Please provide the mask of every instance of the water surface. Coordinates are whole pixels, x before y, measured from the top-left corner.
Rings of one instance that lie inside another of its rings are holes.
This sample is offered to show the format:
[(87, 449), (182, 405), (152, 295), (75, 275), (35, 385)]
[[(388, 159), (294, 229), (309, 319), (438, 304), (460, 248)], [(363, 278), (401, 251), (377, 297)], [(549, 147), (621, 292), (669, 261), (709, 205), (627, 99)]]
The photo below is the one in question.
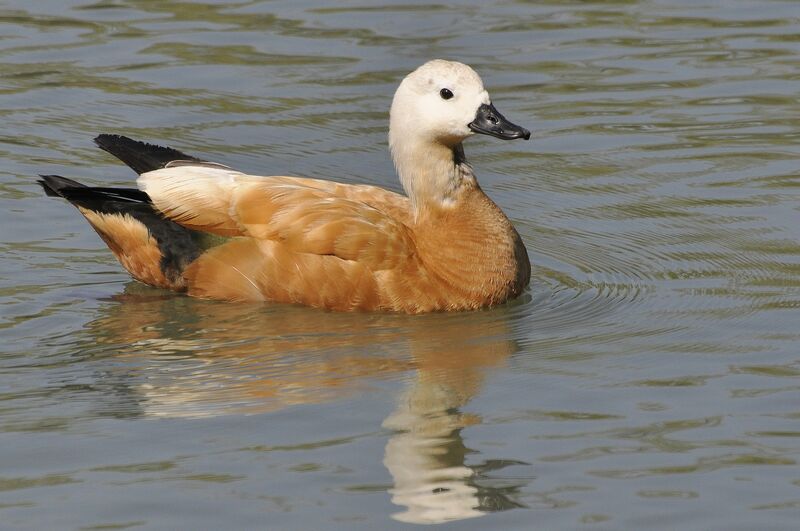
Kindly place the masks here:
[[(13, 529), (397, 529), (419, 524), (443, 524), (455, 529), (795, 529), (800, 515), (800, 121), (800, 10), (790, 1), (519, 1), (378, 4), (351, 0), (324, 7), (311, 2), (9, 1), (0, 8), (0, 331), (0, 527)], [(386, 148), (387, 112), (395, 86), (406, 73), (434, 56), (462, 60), (479, 70), (499, 110), (534, 133), (530, 143), (475, 138), (465, 148), (484, 188), (515, 222), (535, 263), (530, 291), (515, 302), (487, 311), (419, 316), (330, 313), (282, 305), (230, 304), (189, 299), (133, 283), (74, 208), (42, 195), (34, 176), (52, 172), (99, 185), (130, 185), (133, 174), (90, 143), (97, 132), (120, 133), (173, 147), (253, 173), (300, 175), (399, 188)]]

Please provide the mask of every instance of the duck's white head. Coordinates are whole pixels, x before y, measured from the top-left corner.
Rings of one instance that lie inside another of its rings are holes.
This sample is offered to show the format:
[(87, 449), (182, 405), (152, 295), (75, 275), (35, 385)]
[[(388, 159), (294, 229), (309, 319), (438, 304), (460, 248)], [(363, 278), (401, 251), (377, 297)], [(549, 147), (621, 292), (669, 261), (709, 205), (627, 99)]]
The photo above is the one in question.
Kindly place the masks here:
[(434, 202), (444, 206), (451, 201), (463, 179), (458, 167), (458, 159), (464, 155), (460, 147), (462, 141), (476, 133), (488, 135), (503, 139), (531, 138), (528, 130), (509, 121), (494, 107), (481, 79), (473, 69), (462, 63), (440, 60), (432, 60), (422, 65), (403, 79), (395, 94), (390, 113), (389, 146), (403, 186), (417, 209), (422, 204)]
[(530, 131), (510, 122), (495, 109), (481, 79), (473, 69), (465, 64), (437, 59), (427, 62), (405, 77), (396, 91), (390, 113), (390, 143), (394, 146), (406, 139), (415, 138), (422, 141), (443, 144), (452, 148), (474, 133), (486, 134), (503, 139), (530, 138)]

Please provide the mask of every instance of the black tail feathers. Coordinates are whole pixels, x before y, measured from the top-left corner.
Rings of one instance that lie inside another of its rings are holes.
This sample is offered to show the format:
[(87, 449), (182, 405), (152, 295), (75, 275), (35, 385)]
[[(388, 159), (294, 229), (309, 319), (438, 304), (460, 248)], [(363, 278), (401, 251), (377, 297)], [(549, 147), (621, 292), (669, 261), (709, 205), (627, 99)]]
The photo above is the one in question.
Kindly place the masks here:
[(127, 188), (89, 187), (70, 179), (56, 175), (40, 175), (41, 179), (37, 181), (42, 187), (47, 195), (53, 197), (61, 197), (76, 205), (100, 212), (116, 212), (126, 208), (126, 205), (137, 204), (151, 204), (150, 198), (146, 193), (137, 189)]
[(113, 155), (130, 167), (138, 174), (163, 168), (170, 162), (182, 161), (205, 162), (200, 159), (183, 153), (172, 148), (159, 146), (138, 141), (120, 135), (106, 134), (101, 134), (94, 139), (97, 146)]
[(56, 175), (40, 175), (41, 179), (37, 181), (43, 188), (47, 196), (56, 197), (65, 197), (62, 193), (62, 191), (68, 188), (74, 188), (78, 189), (82, 188), (86, 188), (85, 185), (70, 179)]
[[(55, 175), (41, 175), (38, 181), (48, 196), (57, 196), (65, 199), (75, 206), (105, 215), (128, 216), (142, 224), (153, 238), (161, 254), (160, 268), (165, 277), (169, 280), (171, 289), (186, 289), (181, 276), (184, 269), (201, 254), (202, 250), (196, 238), (197, 233), (165, 218), (155, 209), (148, 195), (141, 190), (128, 188), (89, 187), (70, 179)], [(144, 282), (164, 287), (159, 281), (147, 276), (141, 277), (129, 269), (134, 276)], [(101, 232), (95, 227), (106, 242), (117, 241), (115, 235)], [(124, 246), (124, 240), (117, 244)]]

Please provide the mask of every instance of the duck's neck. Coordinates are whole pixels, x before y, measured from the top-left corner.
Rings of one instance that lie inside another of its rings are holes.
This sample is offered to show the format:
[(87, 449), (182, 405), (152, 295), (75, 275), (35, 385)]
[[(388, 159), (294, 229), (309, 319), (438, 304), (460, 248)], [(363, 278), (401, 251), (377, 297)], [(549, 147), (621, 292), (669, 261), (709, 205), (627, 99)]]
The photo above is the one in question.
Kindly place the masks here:
[(417, 141), (406, 137), (398, 141), (390, 137), (390, 144), (393, 160), (403, 187), (411, 202), (417, 220), (428, 211), (453, 207), (465, 187), (474, 187), (476, 182), (471, 170), (466, 163), (462, 145), (459, 143), (452, 147), (439, 143)]

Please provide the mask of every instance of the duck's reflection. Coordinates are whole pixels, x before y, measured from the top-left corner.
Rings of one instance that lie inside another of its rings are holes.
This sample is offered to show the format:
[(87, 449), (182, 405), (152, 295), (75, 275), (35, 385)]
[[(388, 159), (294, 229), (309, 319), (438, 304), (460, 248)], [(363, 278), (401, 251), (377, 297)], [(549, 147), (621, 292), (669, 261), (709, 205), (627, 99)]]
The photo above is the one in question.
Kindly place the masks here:
[(119, 349), (116, 368), (130, 392), (127, 407), (148, 416), (207, 416), (231, 413), (258, 413), (294, 404), (320, 402), (360, 390), (376, 378), (411, 376), (411, 381), (383, 426), (393, 432), (386, 445), (384, 463), (393, 478), (392, 502), (404, 508), (392, 517), (410, 523), (436, 523), (481, 516), (487, 512), (518, 507), (513, 493), (527, 481), (495, 486), (485, 472), (522, 461), (486, 460), (469, 465), (461, 430), (482, 420), (460, 411), (479, 391), (489, 368), (502, 365), (516, 349), (510, 330), (513, 310), (508, 308), (466, 314), (415, 316), (329, 313), (294, 307), (217, 303), (167, 295), (131, 284), (104, 316), (90, 324), (93, 340)]
[(479, 417), (462, 413), (461, 409), (478, 393), (488, 368), (501, 364), (515, 351), (502, 310), (493, 314), (486, 313), (457, 316), (436, 316), (442, 322), (437, 324), (418, 322), (411, 329), (410, 341), (411, 353), (417, 368), (414, 379), (400, 398), (396, 409), (382, 424), (396, 432), (387, 442), (384, 463), (393, 478), (392, 502), (407, 509), (393, 515), (396, 520), (412, 523), (437, 523), (480, 516), (491, 510), (505, 509), (519, 506), (500, 489), (483, 488), (478, 485), (480, 467), (465, 465), (468, 449), (464, 446), (461, 429), (480, 422)]

